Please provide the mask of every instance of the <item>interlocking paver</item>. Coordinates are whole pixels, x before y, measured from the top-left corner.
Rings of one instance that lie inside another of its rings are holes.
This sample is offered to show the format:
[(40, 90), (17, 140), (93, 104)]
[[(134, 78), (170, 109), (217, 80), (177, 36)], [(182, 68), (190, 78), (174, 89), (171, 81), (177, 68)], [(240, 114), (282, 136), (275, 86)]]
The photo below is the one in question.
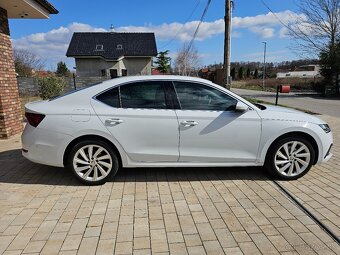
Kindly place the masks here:
[[(294, 204), (271, 182), (260, 168), (124, 169), (120, 171), (113, 181), (101, 186), (90, 187), (79, 185), (68, 170), (34, 164), (21, 157), (19, 136), (6, 140), (0, 141), (0, 164), (8, 167), (0, 169), (0, 253), (7, 254), (35, 253), (48, 254), (170, 254), (323, 254), (340, 254), (339, 246), (312, 220)], [(293, 194), (313, 213), (334, 232), (340, 235), (340, 119), (322, 116), (333, 127), (335, 144), (333, 149), (334, 157), (326, 164), (313, 167), (309, 173), (299, 180), (280, 183)]]

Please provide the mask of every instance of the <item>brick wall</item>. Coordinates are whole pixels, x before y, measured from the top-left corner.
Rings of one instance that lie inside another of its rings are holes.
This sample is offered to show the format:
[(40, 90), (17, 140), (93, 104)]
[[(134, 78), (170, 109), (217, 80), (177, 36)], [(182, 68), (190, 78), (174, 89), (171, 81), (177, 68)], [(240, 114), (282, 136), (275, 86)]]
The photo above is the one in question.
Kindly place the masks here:
[(22, 120), (16, 75), (14, 65), (12, 47), (10, 37), (8, 21), (7, 12), (6, 10), (0, 7), (0, 139), (7, 138), (13, 135), (21, 132), (23, 127)]

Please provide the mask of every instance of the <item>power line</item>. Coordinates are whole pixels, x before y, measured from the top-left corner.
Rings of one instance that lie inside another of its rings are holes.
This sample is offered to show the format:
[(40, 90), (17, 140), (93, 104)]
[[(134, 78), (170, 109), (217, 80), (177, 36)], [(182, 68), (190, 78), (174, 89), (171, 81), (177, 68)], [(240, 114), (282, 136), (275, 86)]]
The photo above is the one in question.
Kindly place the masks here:
[(174, 41), (176, 40), (179, 34), (183, 29), (185, 25), (192, 17), (196, 11), (202, 1), (203, 0), (198, 0), (196, 3), (196, 4), (187, 19), (185, 20), (180, 29), (178, 29), (174, 36), (166, 43), (163, 45), (158, 48), (161, 49), (162, 49), (169, 45)]
[(298, 28), (297, 27), (298, 31), (296, 31), (288, 24), (284, 23), (272, 9), (266, 4), (264, 0), (261, 0), (262, 3), (274, 16), (283, 26), (284, 27), (292, 34), (297, 38), (301, 40), (305, 40), (312, 44), (313, 45), (317, 48), (318, 48), (314, 42), (308, 36), (305, 32)]
[(283, 22), (277, 15), (268, 5), (269, 4), (266, 4), (264, 0), (261, 0), (262, 3), (274, 16), (282, 25), (288, 29), (291, 29), (288, 25)]
[(212, 0), (208, 0), (208, 1), (204, 10), (201, 17), (196, 29), (194, 33), (193, 37), (188, 45), (187, 49), (186, 50), (186, 54), (189, 53), (190, 50), (198, 33), (200, 27), (208, 10)]

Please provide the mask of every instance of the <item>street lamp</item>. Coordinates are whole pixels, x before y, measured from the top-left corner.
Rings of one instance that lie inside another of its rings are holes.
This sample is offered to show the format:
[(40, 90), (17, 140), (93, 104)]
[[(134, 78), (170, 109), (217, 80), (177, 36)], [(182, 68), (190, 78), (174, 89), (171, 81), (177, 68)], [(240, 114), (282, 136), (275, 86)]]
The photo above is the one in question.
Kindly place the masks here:
[(267, 42), (265, 41), (261, 43), (265, 44), (264, 45), (264, 54), (263, 69), (263, 78), (262, 85), (263, 89), (265, 88), (265, 84), (266, 70), (266, 54)]

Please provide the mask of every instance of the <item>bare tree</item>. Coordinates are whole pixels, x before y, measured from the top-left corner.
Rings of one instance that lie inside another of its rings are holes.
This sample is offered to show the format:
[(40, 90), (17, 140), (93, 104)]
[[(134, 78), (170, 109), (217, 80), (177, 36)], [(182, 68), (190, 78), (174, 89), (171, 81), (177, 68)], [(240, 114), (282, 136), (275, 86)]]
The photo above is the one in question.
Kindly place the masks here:
[(198, 53), (197, 49), (193, 46), (188, 49), (187, 45), (183, 44), (181, 48), (178, 51), (175, 60), (175, 71), (181, 75), (188, 76), (198, 76), (198, 72), (200, 64), (199, 56)]
[(28, 50), (20, 49), (14, 49), (13, 53), (14, 55), (14, 60), (16, 73), (20, 76), (29, 77), (33, 76), (34, 72), (35, 71), (42, 70), (44, 66), (44, 62), (42, 59), (32, 52)]
[(299, 0), (298, 6), (301, 14), (300, 18), (286, 26), (290, 34), (297, 42), (295, 49), (303, 54), (307, 54), (314, 57), (319, 55), (320, 52), (328, 48), (333, 48), (337, 40), (339, 40), (340, 30), (340, 0)]

